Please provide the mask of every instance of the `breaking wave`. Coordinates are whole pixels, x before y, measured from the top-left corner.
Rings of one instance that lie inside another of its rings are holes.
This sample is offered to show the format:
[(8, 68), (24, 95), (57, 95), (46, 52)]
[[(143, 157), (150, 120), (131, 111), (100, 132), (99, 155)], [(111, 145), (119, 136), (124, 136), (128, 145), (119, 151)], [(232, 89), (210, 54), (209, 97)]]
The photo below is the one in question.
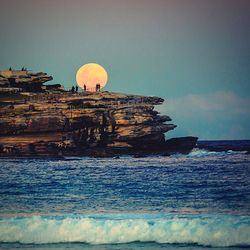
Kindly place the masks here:
[(222, 156), (227, 155), (242, 154), (246, 154), (247, 151), (233, 151), (231, 150), (219, 152), (214, 151), (210, 151), (199, 149), (193, 149), (188, 155), (188, 157), (198, 157), (215, 156)]
[(246, 216), (218, 215), (185, 215), (155, 214), (133, 214), (116, 215), (96, 215), (46, 216), (19, 217), (11, 218), (0, 218), (0, 241), (7, 243), (13, 242), (38, 244), (47, 243), (80, 242), (92, 244), (99, 244), (126, 243), (138, 241), (141, 242), (174, 243), (199, 244), (199, 245), (220, 247), (235, 246), (250, 246), (250, 218)]

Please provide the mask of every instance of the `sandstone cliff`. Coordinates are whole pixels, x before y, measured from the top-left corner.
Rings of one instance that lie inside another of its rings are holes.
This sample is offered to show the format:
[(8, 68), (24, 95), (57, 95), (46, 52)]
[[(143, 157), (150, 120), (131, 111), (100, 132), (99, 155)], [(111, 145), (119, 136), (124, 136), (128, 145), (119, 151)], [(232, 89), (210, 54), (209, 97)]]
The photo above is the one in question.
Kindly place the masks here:
[(43, 85), (44, 83), (49, 81), (53, 79), (53, 77), (48, 75), (47, 74), (42, 72), (34, 73), (31, 72), (27, 70), (21, 69), (23, 70), (4, 70), (0, 71), (0, 93), (3, 92), (15, 92), (22, 91), (37, 92), (41, 92), (46, 90), (46, 86)]
[(44, 83), (53, 79), (44, 72), (33, 73), (23, 68), (22, 70), (11, 70), (0, 71), (0, 156), (49, 156), (72, 155), (105, 156), (120, 154), (132, 154), (141, 155), (155, 153), (168, 154), (174, 152), (188, 152), (196, 145), (197, 137), (188, 137), (165, 141), (164, 134), (177, 126), (170, 123), (170, 117), (161, 115), (154, 109), (155, 105), (160, 105), (164, 100), (158, 97), (152, 97), (105, 92), (91, 92), (75, 93), (64, 91), (60, 84), (44, 85)]
[(157, 97), (149, 97), (106, 92), (100, 92), (71, 93), (68, 92), (64, 93), (44, 93), (34, 94), (20, 98), (5, 99), (1, 101), (0, 118), (0, 156), (15, 155), (93, 155), (102, 156), (124, 153), (155, 151), (159, 150), (165, 142), (164, 133), (175, 128), (177, 126), (167, 123), (172, 120), (167, 116), (161, 116), (154, 109), (154, 105), (160, 105), (164, 100)]

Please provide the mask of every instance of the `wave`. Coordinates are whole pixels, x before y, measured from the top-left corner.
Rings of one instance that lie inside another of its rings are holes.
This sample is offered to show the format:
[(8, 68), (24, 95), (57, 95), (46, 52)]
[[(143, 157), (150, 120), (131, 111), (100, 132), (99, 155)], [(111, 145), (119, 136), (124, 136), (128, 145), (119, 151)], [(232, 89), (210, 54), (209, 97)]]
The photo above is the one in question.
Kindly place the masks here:
[(247, 151), (233, 151), (231, 150), (219, 152), (214, 151), (210, 151), (201, 149), (193, 149), (188, 155), (188, 157), (198, 157), (215, 156), (222, 156), (227, 155), (242, 154), (246, 154)]
[(175, 244), (182, 243), (217, 247), (240, 246), (250, 246), (250, 217), (244, 216), (220, 215), (170, 215), (172, 214), (158, 215), (140, 214), (136, 215), (130, 214), (114, 215), (92, 215), (38, 216), (24, 217), (0, 218), (0, 241), (6, 243), (16, 242), (23, 243), (31, 243), (35, 244), (52, 243), (79, 242), (93, 244), (112, 244), (136, 242), (151, 242)]

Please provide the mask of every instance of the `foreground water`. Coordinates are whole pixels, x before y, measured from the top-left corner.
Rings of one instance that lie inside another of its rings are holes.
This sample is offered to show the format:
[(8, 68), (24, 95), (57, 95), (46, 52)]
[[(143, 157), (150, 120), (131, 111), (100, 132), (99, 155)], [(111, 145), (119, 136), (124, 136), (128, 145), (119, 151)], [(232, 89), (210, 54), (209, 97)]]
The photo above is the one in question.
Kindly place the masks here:
[(161, 157), (139, 158), (123, 157), (115, 159), (71, 158), (63, 160), (46, 159), (48, 160), (1, 159), (0, 178), (1, 183), (0, 198), (0, 249), (7, 249), (155, 249), (206, 249), (211, 247), (236, 249), (250, 246), (250, 156), (242, 152), (223, 152), (219, 153), (196, 150), (187, 155), (176, 155), (169, 157)]

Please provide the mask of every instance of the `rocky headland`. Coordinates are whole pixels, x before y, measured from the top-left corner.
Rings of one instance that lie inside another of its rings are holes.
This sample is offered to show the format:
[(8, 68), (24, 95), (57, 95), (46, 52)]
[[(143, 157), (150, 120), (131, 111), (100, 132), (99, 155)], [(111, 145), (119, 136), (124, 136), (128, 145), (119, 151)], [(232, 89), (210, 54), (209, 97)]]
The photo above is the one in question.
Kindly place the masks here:
[(137, 156), (155, 154), (168, 155), (175, 152), (187, 153), (196, 145), (197, 137), (188, 137), (165, 140), (165, 133), (177, 127), (172, 123), (169, 116), (161, 115), (154, 109), (156, 105), (161, 105), (165, 101), (161, 98), (108, 92), (90, 92), (74, 93), (62, 90), (60, 85), (45, 86), (42, 84), (53, 78), (43, 73), (29, 75), (19, 74), (4, 74), (0, 72), (0, 156), (18, 156), (22, 157), (31, 156), (64, 156), (68, 155), (107, 156), (113, 156), (123, 154), (131, 154)]

